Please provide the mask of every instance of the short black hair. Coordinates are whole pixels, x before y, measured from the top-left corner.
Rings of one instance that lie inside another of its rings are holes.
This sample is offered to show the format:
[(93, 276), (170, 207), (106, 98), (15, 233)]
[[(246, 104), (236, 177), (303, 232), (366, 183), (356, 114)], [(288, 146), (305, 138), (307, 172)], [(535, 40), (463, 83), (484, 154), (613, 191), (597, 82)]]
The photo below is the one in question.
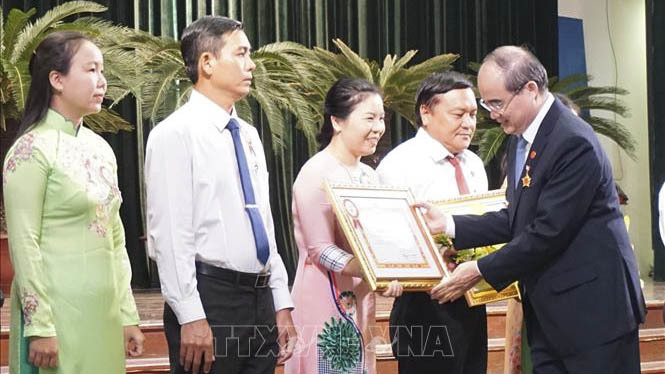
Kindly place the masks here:
[(446, 72), (437, 72), (433, 73), (428, 77), (422, 81), (417, 92), (416, 97), (415, 112), (417, 124), (418, 126), (422, 126), (422, 121), (420, 113), (420, 109), (423, 105), (430, 108), (438, 102), (436, 95), (440, 94), (444, 94), (452, 90), (459, 89), (472, 88), (473, 86), (470, 80), (460, 73), (452, 71)]
[(196, 84), (198, 80), (198, 63), (201, 55), (206, 52), (212, 53), (218, 57), (219, 50), (218, 46), (224, 34), (243, 29), (243, 23), (226, 17), (218, 16), (205, 16), (195, 21), (184, 29), (181, 39), (181, 51), (185, 66), (186, 72), (192, 83)]
[(510, 92), (516, 92), (528, 82), (533, 80), (537, 85), (540, 92), (546, 92), (548, 85), (547, 71), (537, 57), (525, 47), (521, 46), (501, 46), (494, 50), (484, 58), (483, 63), (492, 62), (503, 72), (505, 77), (504, 88)]

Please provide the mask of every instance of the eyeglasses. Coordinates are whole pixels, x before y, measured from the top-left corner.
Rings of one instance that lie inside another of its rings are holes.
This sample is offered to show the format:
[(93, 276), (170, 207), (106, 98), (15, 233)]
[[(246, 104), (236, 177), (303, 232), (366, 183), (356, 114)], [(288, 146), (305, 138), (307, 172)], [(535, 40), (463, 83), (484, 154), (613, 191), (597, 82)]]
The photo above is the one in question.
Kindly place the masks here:
[(486, 102), (482, 99), (479, 100), (480, 105), (489, 112), (493, 112), (499, 115), (502, 115), (516, 96), (518, 95), (528, 82), (526, 82), (519, 87), (511, 96), (508, 100), (504, 103), (500, 101), (496, 101)]

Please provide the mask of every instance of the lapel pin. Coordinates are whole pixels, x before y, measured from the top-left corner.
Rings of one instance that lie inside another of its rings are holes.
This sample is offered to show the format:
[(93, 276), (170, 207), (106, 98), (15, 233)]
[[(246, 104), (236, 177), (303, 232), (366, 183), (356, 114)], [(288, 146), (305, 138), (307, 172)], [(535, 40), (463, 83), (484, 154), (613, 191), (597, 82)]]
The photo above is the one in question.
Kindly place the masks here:
[(529, 188), (531, 183), (531, 177), (529, 176), (530, 166), (528, 165), (526, 165), (525, 170), (526, 168), (525, 175), (521, 180), (522, 180), (523, 188)]
[(537, 154), (535, 150), (532, 150), (530, 153), (529, 157), (531, 160), (535, 159), (536, 155)]

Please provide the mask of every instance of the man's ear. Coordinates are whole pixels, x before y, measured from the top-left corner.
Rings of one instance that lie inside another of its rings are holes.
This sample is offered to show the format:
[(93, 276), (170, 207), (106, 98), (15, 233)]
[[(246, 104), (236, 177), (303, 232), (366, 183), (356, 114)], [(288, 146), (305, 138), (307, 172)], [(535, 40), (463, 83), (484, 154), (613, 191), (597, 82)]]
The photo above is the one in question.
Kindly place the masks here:
[(216, 60), (211, 52), (205, 52), (203, 53), (202, 53), (199, 59), (199, 66), (200, 72), (208, 76), (212, 75), (213, 69), (216, 63)]
[(426, 105), (425, 104), (421, 104), (419, 108), (419, 109), (421, 120), (423, 127), (426, 127), (429, 123), (431, 119), (431, 112), (430, 108)]
[(530, 81), (526, 83), (525, 87), (528, 91), (537, 92), (539, 91), (538, 85), (534, 81)]
[(62, 92), (64, 88), (63, 81), (63, 75), (59, 72), (58, 72), (54, 70), (48, 74), (50, 84), (56, 93), (60, 93)]

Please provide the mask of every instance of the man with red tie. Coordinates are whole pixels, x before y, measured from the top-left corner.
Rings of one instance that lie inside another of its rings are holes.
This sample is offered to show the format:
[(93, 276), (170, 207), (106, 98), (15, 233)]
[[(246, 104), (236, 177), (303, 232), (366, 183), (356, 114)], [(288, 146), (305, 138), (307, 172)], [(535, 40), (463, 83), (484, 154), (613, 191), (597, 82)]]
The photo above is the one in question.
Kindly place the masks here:
[[(468, 149), (476, 128), (476, 117), (477, 107), (472, 85), (463, 75), (453, 72), (433, 73), (422, 82), (416, 96), (415, 112), (419, 128), (416, 136), (399, 145), (383, 159), (377, 170), (383, 184), (408, 186), (418, 200), (433, 201), (453, 198), (465, 194), (486, 192), (488, 188), (487, 176), (481, 159)], [(396, 299), (391, 314), (391, 340), (393, 344), (393, 352), (398, 361), (400, 374), (413, 373), (485, 373), (487, 364), (487, 337), (486, 310), (484, 306), (469, 308), (463, 298), (448, 304), (441, 304), (425, 292), (413, 292)]]

